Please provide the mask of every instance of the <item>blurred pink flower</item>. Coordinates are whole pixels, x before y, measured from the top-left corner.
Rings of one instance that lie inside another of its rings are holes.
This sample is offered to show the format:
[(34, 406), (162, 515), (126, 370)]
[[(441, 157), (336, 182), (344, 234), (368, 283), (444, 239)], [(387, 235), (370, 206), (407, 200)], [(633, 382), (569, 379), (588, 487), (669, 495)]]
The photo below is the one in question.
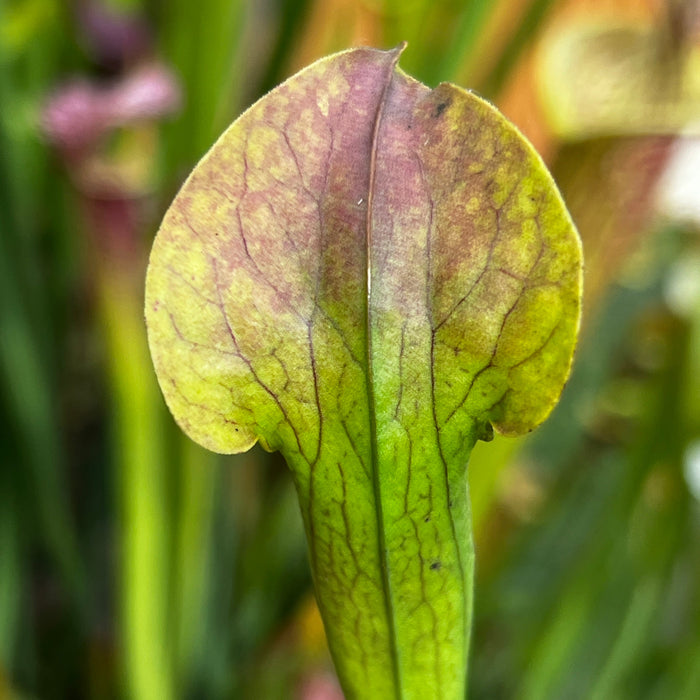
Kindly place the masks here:
[(48, 101), (42, 115), (42, 131), (59, 149), (69, 154), (81, 155), (93, 148), (102, 136), (113, 129), (130, 125), (141, 121), (155, 119), (177, 111), (181, 100), (180, 91), (173, 73), (160, 63), (150, 63), (139, 66), (110, 85), (106, 86), (79, 79), (60, 87)]
[(44, 109), (41, 121), (42, 130), (52, 143), (62, 150), (71, 152), (80, 151), (90, 148), (107, 129), (107, 115), (104, 106), (105, 101), (102, 92), (107, 92), (84, 80), (76, 80), (57, 90), (49, 99)]

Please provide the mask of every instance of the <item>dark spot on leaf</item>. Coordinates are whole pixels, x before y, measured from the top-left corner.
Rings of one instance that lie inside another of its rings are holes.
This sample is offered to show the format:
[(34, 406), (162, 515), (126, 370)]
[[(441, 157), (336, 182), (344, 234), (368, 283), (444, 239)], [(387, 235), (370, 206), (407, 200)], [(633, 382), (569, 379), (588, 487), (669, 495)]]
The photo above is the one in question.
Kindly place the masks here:
[(440, 116), (450, 104), (447, 100), (438, 104), (433, 115), (436, 118)]
[(440, 569), (441, 569), (442, 565), (440, 561), (435, 561), (430, 565), (430, 569), (436, 571)]
[(426, 523), (430, 522), (431, 518), (430, 515), (429, 515), (424, 518), (424, 522)]

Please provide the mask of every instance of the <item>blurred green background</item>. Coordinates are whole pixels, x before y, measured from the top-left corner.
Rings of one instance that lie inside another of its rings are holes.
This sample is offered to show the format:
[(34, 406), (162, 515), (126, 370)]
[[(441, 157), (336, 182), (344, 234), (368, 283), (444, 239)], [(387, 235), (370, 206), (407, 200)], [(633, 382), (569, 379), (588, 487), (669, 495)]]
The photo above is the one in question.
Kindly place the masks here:
[(471, 87), (498, 105), (530, 138), (553, 170), (583, 238), (586, 261), (585, 315), (575, 369), (559, 406), (548, 422), (529, 438), (478, 445), (469, 468), (477, 548), (476, 620), (470, 677), (471, 699), (694, 700), (700, 697), (700, 234), (700, 11), (693, 0), (114, 0), (0, 0), (0, 689), (0, 698), (261, 699), (340, 699), (312, 595), (303, 532), (290, 477), (278, 456), (260, 452), (225, 458), (206, 453), (182, 436), (164, 407), (147, 352), (141, 306), (146, 259), (160, 217), (190, 169), (228, 123), (265, 91), (317, 57), (357, 44), (388, 48), (408, 39), (401, 67), (430, 85), (446, 79)]

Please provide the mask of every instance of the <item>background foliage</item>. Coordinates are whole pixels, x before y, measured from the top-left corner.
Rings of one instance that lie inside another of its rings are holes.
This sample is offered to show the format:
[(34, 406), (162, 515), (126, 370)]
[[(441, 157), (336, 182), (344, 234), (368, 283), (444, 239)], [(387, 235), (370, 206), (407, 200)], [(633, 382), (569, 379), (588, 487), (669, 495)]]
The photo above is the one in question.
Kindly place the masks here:
[(639, 0), (364, 0), (110, 0), (0, 0), (0, 553), (0, 698), (339, 698), (310, 587), (302, 527), (290, 478), (278, 457), (259, 452), (224, 458), (205, 453), (180, 434), (162, 405), (145, 343), (142, 298), (146, 257), (161, 215), (188, 171), (226, 125), (258, 96), (313, 59), (351, 45), (391, 46), (409, 40), (402, 67), (430, 85), (448, 79), (473, 88), (495, 102), (529, 136), (551, 166), (583, 237), (586, 260), (586, 312), (574, 374), (553, 417), (531, 437), (479, 445), (469, 466), (477, 544), (476, 625), (472, 652), (471, 698), (636, 700), (700, 698), (700, 244), (697, 208), (684, 206), (700, 200), (699, 166), (687, 168), (700, 115), (697, 9), (694, 2)]

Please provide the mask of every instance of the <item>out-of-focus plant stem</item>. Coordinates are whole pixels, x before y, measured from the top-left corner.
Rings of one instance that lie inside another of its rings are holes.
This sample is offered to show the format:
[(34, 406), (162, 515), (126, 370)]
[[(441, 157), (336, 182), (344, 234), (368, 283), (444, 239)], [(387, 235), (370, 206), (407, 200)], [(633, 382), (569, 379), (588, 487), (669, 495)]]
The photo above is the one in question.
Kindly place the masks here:
[[(37, 324), (37, 315), (28, 305), (36, 293), (23, 293), (28, 285), (24, 273), (35, 260), (27, 260), (27, 248), (34, 233), (28, 221), (22, 221), (23, 209), (14, 197), (13, 173), (8, 170), (23, 150), (21, 144), (11, 142), (0, 129), (0, 166), (0, 323), (0, 388), (7, 403), (11, 431), (17, 438), (17, 458), (23, 466), (21, 478), (34, 499), (42, 536), (49, 554), (54, 557), (76, 608), (84, 617), (88, 606), (85, 576), (70, 512), (68, 489), (63, 479), (62, 448), (58, 430), (53, 379), (42, 350), (51, 331)], [(4, 102), (7, 86), (0, 80), (0, 102)], [(10, 493), (19, 487), (16, 479), (10, 489)], [(14, 619), (14, 613), (2, 620)]]
[(492, 98), (497, 95), (504, 85), (527, 46), (531, 44), (534, 36), (554, 5), (556, 0), (532, 0), (522, 20), (514, 34), (510, 39), (499, 57), (497, 62), (482, 84), (477, 86), (479, 91), (488, 98)]
[(481, 33), (498, 6), (499, 2), (491, 0), (471, 0), (465, 4), (461, 15), (456, 33), (456, 39), (452, 48), (445, 56), (440, 67), (439, 74), (441, 80), (455, 79), (458, 74), (463, 63), (473, 57), (472, 52), (477, 45)]
[(148, 352), (142, 319), (142, 304), (130, 270), (121, 270), (105, 259), (99, 267), (98, 300), (114, 404), (115, 442), (118, 462), (115, 466), (120, 504), (122, 538), (121, 542), (122, 642), (129, 694), (135, 700), (167, 699), (175, 697), (171, 644), (167, 629), (169, 592), (168, 587), (169, 568), (167, 521), (164, 494), (165, 471), (168, 467), (162, 429), (163, 414), (155, 380), (149, 366)]
[[(20, 617), (19, 611), (20, 605), (22, 564), (20, 554), (21, 537), (17, 510), (11, 489), (7, 483), (9, 479), (4, 475), (0, 482), (0, 550), (3, 560), (0, 578), (0, 645), (0, 676), (3, 668), (10, 668), (14, 659), (14, 653), (18, 624)], [(2, 682), (0, 678), (0, 697), (2, 694)]]
[(179, 495), (175, 516), (174, 579), (176, 583), (174, 594), (174, 606), (178, 613), (175, 656), (178, 680), (190, 670), (200, 671), (206, 666), (207, 635), (205, 611), (209, 610), (211, 605), (211, 542), (216, 500), (216, 488), (220, 483), (219, 461), (216, 456), (205, 451), (183, 435), (178, 435), (177, 443), (181, 458), (179, 473)]
[(163, 5), (161, 44), (163, 58), (175, 69), (181, 83), (185, 97), (184, 109), (179, 117), (165, 127), (163, 168), (168, 177), (184, 175), (209, 147), (211, 143), (233, 118), (240, 96), (248, 82), (249, 69), (238, 55), (247, 15), (251, 10), (245, 0), (212, 0), (204, 3), (187, 0), (174, 0)]

